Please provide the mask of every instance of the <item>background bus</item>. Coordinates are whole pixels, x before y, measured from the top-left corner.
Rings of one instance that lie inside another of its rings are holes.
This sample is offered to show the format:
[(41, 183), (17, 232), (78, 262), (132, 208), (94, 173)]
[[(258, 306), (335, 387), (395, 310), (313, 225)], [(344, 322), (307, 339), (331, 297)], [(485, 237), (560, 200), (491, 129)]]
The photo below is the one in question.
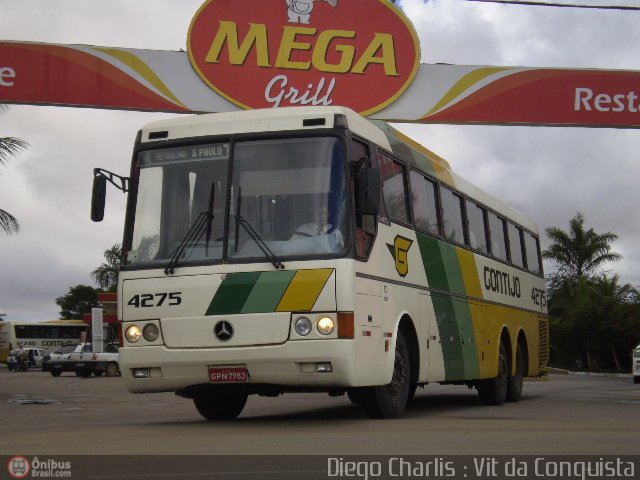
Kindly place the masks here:
[(0, 322), (0, 363), (6, 363), (8, 354), (11, 349), (22, 346), (25, 348), (38, 348), (46, 350), (59, 346), (67, 344), (78, 343), (83, 332), (87, 332), (88, 326), (83, 320), (52, 320), (41, 322), (24, 322), (4, 321)]
[(349, 109), (337, 107), (295, 107), (185, 117), (148, 124), (138, 133), (130, 179), (95, 172), (92, 218), (101, 220), (107, 179), (129, 191), (123, 247), (123, 267), (119, 277), (119, 307), (125, 339), (120, 354), (123, 381), (131, 392), (173, 391), (193, 400), (198, 411), (209, 420), (239, 416), (249, 394), (274, 395), (294, 391), (323, 391), (333, 395), (347, 394), (372, 417), (398, 417), (419, 387), (435, 381), (476, 387), (484, 403), (496, 405), (520, 399), (523, 376), (536, 376), (545, 370), (548, 348), (545, 289), (537, 227), (523, 215), (454, 174), (446, 161), (382, 122), (370, 122)]

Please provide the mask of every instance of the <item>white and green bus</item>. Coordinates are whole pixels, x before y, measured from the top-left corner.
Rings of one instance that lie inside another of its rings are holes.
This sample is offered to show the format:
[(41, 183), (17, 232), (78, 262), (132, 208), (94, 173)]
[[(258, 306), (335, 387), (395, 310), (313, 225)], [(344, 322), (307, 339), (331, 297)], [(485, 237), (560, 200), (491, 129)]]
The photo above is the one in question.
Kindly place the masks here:
[(368, 121), (345, 107), (295, 107), (182, 117), (148, 124), (137, 135), (130, 178), (95, 169), (92, 219), (102, 219), (106, 180), (129, 192), (119, 287), (119, 310), (125, 338), (120, 354), (122, 375), (129, 390), (136, 393), (170, 391), (192, 399), (199, 413), (209, 420), (238, 417), (250, 394), (269, 395), (303, 391), (347, 395), (373, 418), (399, 417), (419, 386), (432, 382), (475, 386), (485, 404), (497, 404), (520, 399), (524, 377), (543, 373), (549, 350), (545, 292), (537, 229), (531, 221), (452, 173), (445, 161), (384, 123)]
[(77, 343), (79, 342), (84, 332), (85, 336), (89, 326), (82, 320), (52, 320), (41, 322), (28, 322), (0, 321), (0, 363), (6, 363), (9, 352), (13, 349), (21, 347), (42, 349), (46, 350), (63, 345)]

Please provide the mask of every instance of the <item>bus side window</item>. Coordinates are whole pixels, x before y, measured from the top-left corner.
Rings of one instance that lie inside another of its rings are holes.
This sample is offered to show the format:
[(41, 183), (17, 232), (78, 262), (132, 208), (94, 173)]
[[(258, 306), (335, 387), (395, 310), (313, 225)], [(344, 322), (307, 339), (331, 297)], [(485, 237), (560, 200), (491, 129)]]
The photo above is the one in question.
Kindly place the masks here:
[(381, 175), (384, 201), (387, 214), (391, 220), (406, 224), (409, 223), (408, 209), (407, 204), (407, 197), (405, 187), (405, 170), (403, 165), (379, 151), (377, 156)]
[(489, 221), (490, 241), (491, 249), (491, 253), (494, 257), (505, 261), (508, 260), (506, 245), (505, 226), (505, 221), (492, 212), (488, 212)]
[(509, 248), (511, 263), (516, 266), (524, 268), (524, 261), (522, 243), (522, 231), (520, 227), (518, 227), (510, 222), (508, 222)]
[[(368, 256), (376, 234), (376, 220), (374, 215), (356, 215), (355, 224), (356, 222), (355, 237), (355, 250), (356, 258), (360, 260), (365, 260)], [(364, 158), (370, 159), (369, 150), (368, 146), (362, 142), (354, 139), (351, 143), (351, 162), (355, 163)], [(369, 160), (365, 166), (371, 166)]]
[(466, 202), (469, 237), (469, 246), (474, 250), (484, 253), (488, 253), (486, 219), (486, 209), (478, 205), (474, 202), (468, 199)]
[(537, 238), (528, 232), (524, 232), (524, 240), (527, 265), (528, 270), (533, 273), (538, 275), (542, 273), (540, 258), (539, 247), (539, 242)]
[(415, 171), (411, 171), (410, 174), (412, 208), (416, 229), (435, 235), (440, 235), (440, 231), (437, 212), (438, 212), (436, 197), (436, 184)]
[(447, 187), (441, 186), (441, 194), (443, 226), (445, 238), (450, 241), (460, 244), (465, 244), (463, 213), (463, 199)]

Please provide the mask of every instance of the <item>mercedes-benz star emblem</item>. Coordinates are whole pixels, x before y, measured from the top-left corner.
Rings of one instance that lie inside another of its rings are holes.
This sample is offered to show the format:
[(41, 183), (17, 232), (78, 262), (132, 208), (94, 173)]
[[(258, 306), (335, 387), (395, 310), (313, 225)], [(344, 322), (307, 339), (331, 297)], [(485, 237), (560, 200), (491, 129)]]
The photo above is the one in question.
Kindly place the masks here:
[(217, 339), (223, 342), (227, 342), (233, 337), (234, 331), (232, 324), (227, 321), (219, 321), (214, 327), (214, 334)]

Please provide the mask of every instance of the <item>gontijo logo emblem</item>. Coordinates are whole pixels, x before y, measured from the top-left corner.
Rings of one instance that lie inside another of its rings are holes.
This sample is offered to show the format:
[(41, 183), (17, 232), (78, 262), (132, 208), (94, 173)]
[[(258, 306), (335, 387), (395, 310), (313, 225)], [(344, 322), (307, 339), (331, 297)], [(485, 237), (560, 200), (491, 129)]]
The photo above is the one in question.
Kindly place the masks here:
[(408, 256), (408, 252), (413, 242), (412, 240), (399, 235), (395, 237), (393, 246), (392, 244), (386, 244), (395, 262), (396, 270), (401, 277), (405, 277), (408, 273), (409, 269)]
[(409, 86), (416, 74), (420, 59), (420, 49), (417, 34), (404, 14), (388, 0), (208, 0), (201, 7), (191, 22), (187, 45), (191, 64), (200, 77), (213, 89), (243, 109), (299, 105), (338, 105), (350, 107), (364, 115), (374, 113), (395, 101)]

